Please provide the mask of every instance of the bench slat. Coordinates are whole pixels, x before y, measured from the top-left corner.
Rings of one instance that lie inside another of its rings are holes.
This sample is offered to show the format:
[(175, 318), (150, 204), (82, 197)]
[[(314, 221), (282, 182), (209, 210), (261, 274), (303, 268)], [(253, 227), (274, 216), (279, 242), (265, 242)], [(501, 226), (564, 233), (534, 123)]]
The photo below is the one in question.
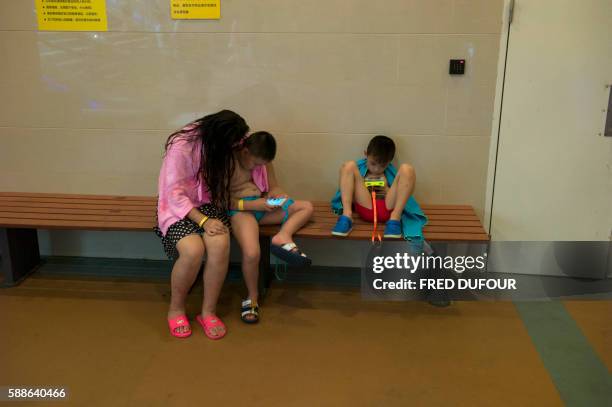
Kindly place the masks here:
[(89, 208), (66, 208), (62, 207), (58, 208), (48, 207), (25, 207), (7, 206), (5, 207), (0, 205), (0, 216), (5, 213), (39, 214), (43, 213), (64, 214), (78, 214), (98, 216), (107, 215), (141, 216), (151, 216), (152, 211), (154, 217), (155, 209), (151, 210), (150, 208), (139, 210), (120, 208), (107, 209)]
[(156, 207), (156, 201), (131, 200), (127, 201), (112, 199), (108, 199), (104, 200), (100, 199), (77, 199), (55, 198), (39, 198), (41, 199), (26, 197), (21, 198), (5, 197), (0, 197), (0, 204), (9, 204), (13, 203), (22, 204), (41, 204), (43, 203), (69, 205), (80, 205), (84, 204), (97, 205), (112, 205), (131, 206)]
[[(429, 214), (426, 210), (425, 213), (428, 216), (429, 220), (453, 220), (476, 221), (480, 221), (476, 215), (465, 215), (461, 214), (457, 215), (445, 214)], [(335, 222), (337, 219), (337, 215), (331, 214), (322, 214), (315, 211), (315, 219), (329, 219), (330, 222)]]
[[(132, 210), (155, 211), (157, 207), (154, 205), (149, 205), (137, 204), (125, 205), (106, 203), (82, 203), (78, 202), (70, 203), (47, 203), (25, 202), (21, 203), (11, 202), (5, 206), (21, 206), (31, 208), (57, 208), (76, 209), (81, 208), (94, 209), (113, 209), (128, 208)], [(0, 201), (0, 208), (4, 207), (4, 203)]]
[(69, 220), (82, 221), (97, 220), (119, 222), (126, 221), (143, 222), (147, 222), (154, 226), (156, 216), (146, 213), (140, 216), (131, 216), (119, 214), (109, 214), (99, 215), (66, 213), (62, 214), (48, 213), (42, 213), (38, 214), (28, 213), (0, 212), (0, 217), (19, 220), (19, 219), (48, 220), (48, 221), (55, 220)]
[[(418, 204), (423, 209), (465, 209), (472, 210), (473, 208), (468, 205), (458, 205), (436, 204), (430, 204), (424, 203), (426, 204)], [(313, 201), (313, 206), (316, 208), (322, 207), (328, 209), (330, 208), (330, 201)]]
[[(328, 239), (330, 238), (342, 240), (369, 240), (371, 237), (371, 231), (353, 231), (348, 237), (338, 237), (331, 235), (329, 229), (316, 229), (304, 228), (295, 234), (295, 237), (302, 238), (311, 238)], [(427, 240), (452, 240), (487, 241), (489, 236), (484, 233), (479, 234), (475, 233), (445, 233), (433, 232), (424, 234)], [(265, 236), (272, 236), (279, 230), (276, 228), (269, 228), (268, 227), (260, 229), (260, 233)]]
[[(463, 228), (467, 231), (472, 230), (476, 230), (480, 232), (484, 230), (480, 224), (470, 225), (435, 225), (427, 224), (424, 229), (431, 230), (445, 229), (448, 230), (457, 230), (457, 228)], [(322, 222), (318, 219), (315, 218), (308, 223), (305, 227), (312, 227), (314, 228), (331, 230), (335, 224), (335, 222)], [(353, 222), (353, 230), (372, 230), (373, 226), (372, 223), (368, 223), (359, 219)], [(384, 228), (384, 222), (381, 222), (378, 226)]]
[(480, 221), (476, 220), (435, 220), (429, 219), (427, 226), (443, 226), (447, 225), (448, 226), (475, 226), (482, 227)]
[[(478, 216), (472, 211), (464, 211), (466, 210), (451, 212), (444, 211), (442, 210), (440, 211), (428, 209), (423, 211), (429, 219), (433, 216), (459, 216), (474, 217)], [(332, 212), (327, 212), (319, 211), (315, 210), (315, 214), (322, 217), (337, 219), (337, 215)], [(352, 212), (355, 214), (357, 212)]]
[(0, 197), (22, 197), (45, 198), (45, 197), (52, 198), (84, 199), (111, 200), (129, 201), (132, 200), (149, 202), (147, 201), (156, 201), (157, 197), (145, 196), (131, 196), (109, 195), (89, 195), (71, 194), (49, 193), (39, 193), (17, 192), (0, 192)]
[[(429, 220), (426, 226), (467, 226), (482, 227), (480, 221), (476, 220), (445, 220), (429, 219)], [(337, 218), (326, 219), (315, 216), (313, 217), (313, 221), (318, 223), (327, 224), (331, 229), (335, 224)], [(372, 225), (369, 223), (367, 223), (359, 219), (354, 219), (354, 225), (358, 225), (363, 224)]]

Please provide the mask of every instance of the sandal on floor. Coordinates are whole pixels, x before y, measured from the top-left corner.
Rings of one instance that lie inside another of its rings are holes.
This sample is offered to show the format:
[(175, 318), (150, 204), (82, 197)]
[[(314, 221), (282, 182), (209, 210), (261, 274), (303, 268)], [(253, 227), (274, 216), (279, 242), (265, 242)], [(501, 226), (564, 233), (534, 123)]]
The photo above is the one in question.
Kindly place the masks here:
[[(168, 318), (168, 323), (170, 331), (172, 335), (178, 338), (185, 338), (190, 336), (192, 332), (191, 333), (191, 328), (188, 320), (186, 316), (183, 314), (173, 318)], [(178, 328), (183, 326), (188, 327), (188, 330), (182, 333), (177, 331), (177, 327)]]
[[(202, 327), (206, 336), (210, 339), (215, 340), (223, 338), (226, 334), (227, 330), (224, 324), (220, 319), (220, 318), (215, 315), (209, 315), (203, 319), (201, 315), (198, 315), (196, 318)], [(214, 328), (217, 328), (221, 327), (224, 329), (222, 334), (215, 335), (210, 331)]]
[(271, 244), (270, 248), (272, 253), (273, 254), (280, 259), (293, 266), (310, 266), (312, 262), (304, 253), (299, 250), (294, 242), (284, 244), (283, 246)]
[(257, 302), (250, 299), (244, 299), (241, 304), (241, 320), (248, 324), (254, 324), (259, 322), (259, 308)]

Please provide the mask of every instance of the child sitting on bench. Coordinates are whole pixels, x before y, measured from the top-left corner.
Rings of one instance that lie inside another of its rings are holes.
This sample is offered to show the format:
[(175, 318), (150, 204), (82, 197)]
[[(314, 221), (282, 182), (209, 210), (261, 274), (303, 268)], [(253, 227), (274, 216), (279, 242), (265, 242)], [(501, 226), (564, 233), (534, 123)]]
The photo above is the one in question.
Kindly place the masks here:
[(395, 145), (392, 139), (381, 134), (371, 139), (364, 153), (366, 157), (356, 161), (347, 161), (341, 166), (340, 173), (339, 189), (331, 202), (332, 209), (335, 213), (340, 215), (335, 226), (332, 231), (332, 235), (344, 237), (348, 236), (352, 229), (354, 211), (364, 220), (370, 222), (374, 222), (373, 200), (371, 191), (364, 183), (369, 180), (377, 180), (379, 185), (374, 187), (377, 221), (386, 222), (384, 233), (385, 238), (422, 239), (422, 229), (427, 219), (412, 195), (415, 185), (416, 178), (414, 168), (408, 164), (401, 164), (397, 170), (391, 163), (395, 154)]
[[(282, 225), (279, 232), (271, 238), (271, 252), (280, 259), (292, 265), (305, 266), (311, 264), (311, 260), (293, 243), (293, 234), (309, 221), (313, 212), (313, 205), (310, 201), (294, 200), (288, 197), (278, 185), (272, 163), (276, 153), (276, 141), (270, 133), (261, 131), (251, 134), (241, 141), (241, 146), (234, 154), (233, 161), (234, 165), (230, 183), (230, 212), (232, 231), (241, 248), (242, 254), (242, 269), (249, 296), (242, 303), (241, 319), (247, 323), (256, 323), (259, 319), (257, 300), (258, 296), (258, 280), (260, 255), (268, 256), (268, 253), (260, 254), (258, 225)], [(268, 199), (285, 200), (271, 204)]]

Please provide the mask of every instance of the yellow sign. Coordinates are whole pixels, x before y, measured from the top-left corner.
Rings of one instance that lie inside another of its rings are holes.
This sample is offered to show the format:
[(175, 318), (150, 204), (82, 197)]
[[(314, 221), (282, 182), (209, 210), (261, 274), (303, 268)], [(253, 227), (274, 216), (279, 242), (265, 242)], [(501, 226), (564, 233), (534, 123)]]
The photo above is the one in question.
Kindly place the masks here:
[(171, 13), (172, 19), (220, 19), (220, 0), (170, 0), (171, 4)]
[(107, 31), (107, 24), (106, 5), (105, 0), (36, 0), (36, 8), (39, 30), (44, 31)]

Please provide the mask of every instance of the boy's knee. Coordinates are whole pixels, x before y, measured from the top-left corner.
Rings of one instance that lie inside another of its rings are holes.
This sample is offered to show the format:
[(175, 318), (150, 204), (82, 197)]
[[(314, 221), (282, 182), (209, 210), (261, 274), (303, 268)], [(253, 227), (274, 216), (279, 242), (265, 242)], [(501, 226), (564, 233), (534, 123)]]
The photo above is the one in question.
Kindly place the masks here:
[(312, 214), (314, 211), (314, 207), (311, 201), (301, 201), (301, 206), (304, 211), (310, 214)]
[(252, 248), (243, 249), (243, 261), (245, 262), (254, 263), (259, 262), (260, 258), (260, 248), (258, 247), (250, 247)]
[(311, 201), (305, 201), (299, 200), (294, 202), (294, 204), (289, 207), (290, 209), (290, 213), (294, 213), (298, 211), (302, 211), (307, 214), (312, 215), (313, 212), (314, 214), (314, 207)]
[(409, 164), (404, 163), (402, 164), (401, 164), (398, 170), (398, 171), (404, 175), (414, 179), (416, 177), (416, 173), (414, 169), (414, 167)]
[(358, 168), (356, 162), (353, 160), (349, 161), (347, 161), (342, 164), (341, 167), (341, 172), (350, 172), (354, 171)]
[(304, 209), (303, 209), (307, 215), (308, 218), (306, 219), (311, 219), (314, 213), (314, 207), (311, 201), (303, 201), (303, 205)]
[(306, 202), (307, 206), (309, 212), (312, 213), (314, 212), (314, 206), (312, 202), (310, 201), (308, 201)]

